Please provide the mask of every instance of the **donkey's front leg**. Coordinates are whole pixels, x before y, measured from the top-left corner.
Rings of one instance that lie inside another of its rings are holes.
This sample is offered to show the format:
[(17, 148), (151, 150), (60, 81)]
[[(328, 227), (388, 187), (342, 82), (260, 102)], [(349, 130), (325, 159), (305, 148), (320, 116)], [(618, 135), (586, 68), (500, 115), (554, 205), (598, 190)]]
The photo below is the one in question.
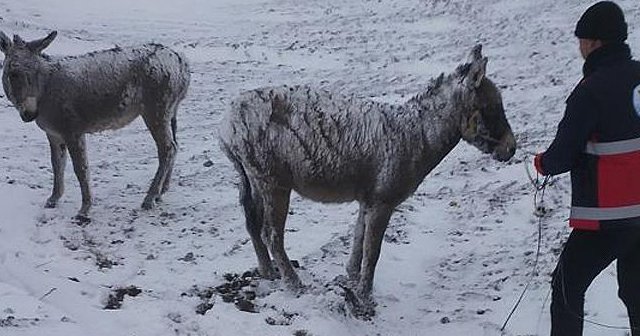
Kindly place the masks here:
[(386, 228), (394, 208), (394, 206), (387, 204), (374, 204), (376, 205), (365, 206), (360, 210), (364, 212), (365, 231), (363, 247), (363, 257), (361, 274), (356, 291), (357, 296), (365, 303), (372, 301), (370, 297), (372, 289), (375, 268), (379, 258), (381, 246)]
[(51, 161), (54, 178), (52, 194), (47, 200), (45, 204), (45, 208), (55, 208), (64, 191), (64, 172), (66, 164), (66, 145), (63, 140), (53, 135), (47, 134), (50, 146), (51, 154)]
[(89, 183), (89, 171), (87, 162), (86, 147), (85, 139), (84, 135), (73, 135), (67, 141), (67, 145), (73, 165), (74, 171), (78, 179), (80, 185), (82, 197), (82, 205), (76, 217), (77, 219), (82, 221), (89, 220), (89, 213), (92, 203), (92, 198)]
[(264, 229), (269, 236), (268, 238), (269, 248), (277, 266), (281, 276), (289, 287), (296, 290), (302, 288), (302, 283), (293, 267), (286, 253), (284, 245), (284, 238), (286, 218), (289, 210), (289, 206), (291, 189), (274, 187), (263, 193), (264, 207)]

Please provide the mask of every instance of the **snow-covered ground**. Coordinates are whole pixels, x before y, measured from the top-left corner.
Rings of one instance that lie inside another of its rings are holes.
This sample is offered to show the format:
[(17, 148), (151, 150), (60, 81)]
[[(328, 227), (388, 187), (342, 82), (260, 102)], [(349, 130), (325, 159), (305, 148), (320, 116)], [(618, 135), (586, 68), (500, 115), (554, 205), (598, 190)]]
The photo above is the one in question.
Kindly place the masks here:
[[(591, 1), (555, 0), (312, 0), (110, 0), (0, 0), (0, 30), (34, 40), (55, 29), (60, 34), (47, 51), (54, 55), (77, 54), (96, 49), (154, 41), (168, 45), (186, 54), (193, 65), (191, 88), (179, 111), (179, 150), (173, 186), (157, 209), (143, 212), (139, 207), (156, 166), (155, 146), (140, 119), (123, 129), (88, 136), (91, 181), (95, 198), (91, 223), (82, 227), (70, 220), (80, 206), (79, 187), (69, 163), (66, 173), (66, 193), (57, 209), (42, 208), (53, 183), (45, 134), (34, 124), (24, 124), (3, 95), (0, 105), (0, 335), (96, 336), (217, 335), (500, 335), (499, 329), (529, 278), (530, 288), (507, 328), (507, 335), (548, 335), (549, 277), (567, 233), (569, 182), (565, 175), (547, 190), (545, 202), (551, 212), (544, 220), (538, 273), (530, 277), (535, 257), (538, 223), (533, 213), (533, 193), (523, 166), (528, 153), (543, 150), (552, 138), (564, 108), (564, 99), (579, 79), (582, 64), (573, 33), (574, 23)], [(310, 289), (300, 295), (283, 289), (278, 282), (257, 281), (256, 313), (244, 312), (218, 294), (205, 298), (206, 291), (228, 282), (224, 274), (248, 272), (257, 265), (237, 199), (236, 174), (216, 144), (217, 125), (231, 98), (242, 90), (266, 85), (304, 83), (385, 101), (402, 101), (425, 88), (431, 77), (453, 70), (479, 41), (489, 59), (489, 76), (501, 87), (508, 117), (519, 141), (519, 151), (509, 163), (499, 163), (462, 142), (427, 178), (415, 194), (396, 210), (385, 238), (373, 288), (378, 315), (370, 321), (355, 320), (345, 310), (343, 295), (333, 279), (345, 273), (357, 205), (322, 205), (293, 196), (285, 241), (290, 256), (300, 262), (299, 274)], [(605, 270), (587, 294), (587, 318), (612, 326), (627, 326), (626, 314), (616, 295), (614, 267)], [(632, 51), (640, 49), (640, 3), (635, 0), (620, 0), (629, 20)], [(626, 331), (587, 324), (585, 335), (625, 335)], [(117, 291), (125, 295), (118, 309), (105, 309)]]

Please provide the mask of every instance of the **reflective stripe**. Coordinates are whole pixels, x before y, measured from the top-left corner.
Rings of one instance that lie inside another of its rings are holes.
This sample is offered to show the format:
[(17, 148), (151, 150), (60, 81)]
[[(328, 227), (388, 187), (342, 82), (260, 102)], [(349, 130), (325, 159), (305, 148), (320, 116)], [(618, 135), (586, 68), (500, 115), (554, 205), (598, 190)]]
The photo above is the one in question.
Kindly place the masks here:
[(620, 154), (632, 152), (640, 150), (640, 138), (635, 138), (633, 139), (610, 142), (588, 142), (585, 148), (585, 152), (589, 154), (598, 155), (607, 155)]
[(640, 217), (640, 205), (627, 206), (606, 208), (584, 207), (579, 207), (575, 206), (571, 207), (570, 218), (589, 220), (610, 220)]

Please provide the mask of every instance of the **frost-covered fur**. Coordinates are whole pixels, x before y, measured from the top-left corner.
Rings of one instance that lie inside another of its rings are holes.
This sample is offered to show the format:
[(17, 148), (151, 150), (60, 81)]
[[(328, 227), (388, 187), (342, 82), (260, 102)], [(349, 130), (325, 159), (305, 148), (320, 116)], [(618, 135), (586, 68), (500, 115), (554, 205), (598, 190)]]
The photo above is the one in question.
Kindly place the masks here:
[(46, 132), (50, 145), (54, 179), (53, 191), (46, 203), (46, 207), (55, 207), (63, 192), (63, 178), (67, 148), (82, 191), (82, 205), (78, 213), (79, 218), (87, 220), (92, 201), (89, 182), (84, 134), (123, 127), (141, 114), (157, 146), (159, 159), (159, 166), (142, 206), (145, 210), (151, 208), (169, 186), (177, 145), (175, 139), (177, 107), (187, 92), (190, 78), (189, 69), (184, 57), (164, 46), (157, 44), (148, 44), (134, 48), (117, 48), (76, 56), (53, 58), (41, 53), (55, 38), (56, 31), (39, 40), (26, 42), (16, 35), (12, 41), (0, 31), (0, 49), (5, 55), (2, 79), (6, 95), (20, 113), (24, 122), (34, 121)]
[(222, 147), (241, 175), (240, 197), (245, 213), (247, 227), (257, 254), (261, 275), (270, 278), (276, 277), (269, 254), (270, 250), (281, 276), (292, 286), (300, 286), (300, 280), (291, 265), (284, 248), (284, 230), (291, 190), (319, 202), (346, 202), (356, 200), (360, 205), (352, 252), (347, 268), (348, 276), (357, 282), (356, 294), (364, 303), (369, 302), (374, 273), (384, 233), (394, 208), (412, 194), (425, 177), (454, 147), (462, 138), (501, 161), (508, 160), (515, 152), (515, 140), (505, 116), (499, 91), (491, 81), (484, 77), (487, 59), (481, 56), (481, 46), (476, 46), (472, 51), (469, 62), (463, 64), (452, 74), (432, 80), (427, 90), (402, 105), (393, 105), (349, 97), (304, 86), (265, 88), (242, 93), (233, 103), (220, 128)]

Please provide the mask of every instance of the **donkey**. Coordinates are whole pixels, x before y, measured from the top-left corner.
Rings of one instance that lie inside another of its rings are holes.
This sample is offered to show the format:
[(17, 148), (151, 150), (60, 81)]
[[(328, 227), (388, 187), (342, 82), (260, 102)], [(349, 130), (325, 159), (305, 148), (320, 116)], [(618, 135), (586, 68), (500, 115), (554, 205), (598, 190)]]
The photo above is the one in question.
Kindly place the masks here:
[(160, 44), (146, 44), (136, 48), (115, 48), (81, 55), (53, 58), (41, 52), (56, 38), (57, 32), (53, 31), (44, 38), (27, 42), (15, 34), (13, 41), (0, 31), (0, 49), (5, 55), (3, 67), (2, 82), (7, 98), (15, 106), (24, 122), (34, 121), (46, 133), (50, 146), (54, 180), (52, 192), (44, 207), (55, 208), (64, 190), (64, 169), (68, 150), (81, 188), (82, 204), (76, 218), (80, 220), (88, 220), (92, 202), (84, 134), (123, 127), (141, 115), (157, 146), (159, 166), (142, 205), (143, 209), (151, 209), (168, 188), (177, 149), (176, 136), (176, 114), (179, 102), (185, 97), (190, 81), (189, 67), (183, 56)]
[(356, 302), (373, 310), (374, 305), (371, 295), (375, 267), (378, 260), (384, 233), (394, 208), (411, 195), (431, 170), (463, 139), (499, 161), (507, 161), (515, 154), (516, 141), (506, 118), (499, 89), (485, 76), (487, 60), (481, 53), (481, 44), (472, 49), (468, 62), (461, 65), (451, 74), (432, 79), (427, 89), (402, 105), (394, 105), (358, 99), (304, 86), (289, 86), (256, 89), (242, 93), (232, 104), (220, 127), (220, 140), (222, 149), (234, 164), (240, 176), (240, 199), (246, 219), (246, 225), (257, 256), (260, 275), (270, 279), (277, 277), (270, 258), (271, 253), (281, 277), (293, 288), (299, 288), (301, 283), (284, 249), (284, 228), (292, 189), (308, 199), (327, 203), (357, 201), (359, 209), (351, 254), (346, 269), (349, 279), (355, 283)]

